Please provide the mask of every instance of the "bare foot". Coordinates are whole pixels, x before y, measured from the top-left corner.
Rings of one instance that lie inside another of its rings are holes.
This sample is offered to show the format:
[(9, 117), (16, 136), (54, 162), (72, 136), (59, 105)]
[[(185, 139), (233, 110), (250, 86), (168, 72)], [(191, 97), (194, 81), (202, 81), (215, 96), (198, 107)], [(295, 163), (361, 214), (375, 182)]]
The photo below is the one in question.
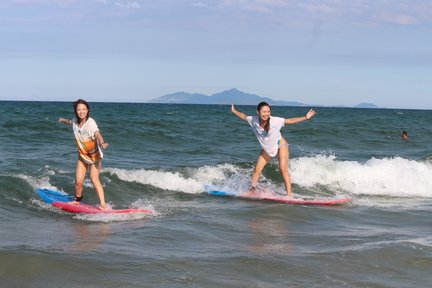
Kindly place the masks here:
[(249, 188), (249, 191), (247, 193), (248, 196), (251, 197), (255, 197), (259, 196), (257, 194), (256, 187), (252, 186)]
[(74, 205), (78, 205), (81, 203), (78, 201), (71, 201), (69, 202), (67, 203), (69, 204)]
[(104, 205), (99, 205), (98, 208), (100, 210), (107, 210), (107, 208), (106, 204), (102, 204)]
[(257, 197), (258, 196), (256, 192), (257, 191), (251, 190), (250, 190), (248, 194), (249, 197)]

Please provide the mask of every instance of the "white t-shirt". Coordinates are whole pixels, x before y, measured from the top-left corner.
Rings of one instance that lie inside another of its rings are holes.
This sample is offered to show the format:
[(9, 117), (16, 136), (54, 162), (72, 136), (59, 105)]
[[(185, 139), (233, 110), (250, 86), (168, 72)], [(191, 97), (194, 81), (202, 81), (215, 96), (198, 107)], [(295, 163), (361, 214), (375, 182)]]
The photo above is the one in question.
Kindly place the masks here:
[(259, 116), (255, 115), (256, 116), (247, 116), (246, 120), (252, 128), (262, 148), (269, 156), (274, 157), (278, 154), (279, 144), (281, 137), (280, 129), (285, 125), (284, 123), (285, 119), (280, 117), (276, 117), (270, 116), (270, 128), (268, 133), (265, 129), (261, 128), (259, 124)]
[[(89, 117), (87, 121), (85, 122), (81, 128), (79, 127), (76, 119), (75, 118), (72, 122), (72, 126), (73, 130), (76, 140), (82, 143), (84, 143), (90, 141), (95, 141), (97, 140), (95, 134), (95, 132), (99, 131), (98, 127), (94, 119), (90, 117)], [(101, 158), (103, 158), (102, 148), (101, 150), (99, 146), (99, 153)]]

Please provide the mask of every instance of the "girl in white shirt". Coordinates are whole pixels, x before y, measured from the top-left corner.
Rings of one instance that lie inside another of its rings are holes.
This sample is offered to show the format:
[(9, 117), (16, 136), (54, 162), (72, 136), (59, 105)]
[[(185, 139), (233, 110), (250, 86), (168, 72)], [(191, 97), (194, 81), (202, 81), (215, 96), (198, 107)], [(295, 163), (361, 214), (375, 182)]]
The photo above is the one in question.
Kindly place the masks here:
[(106, 206), (103, 187), (99, 179), (102, 157), (103, 159), (103, 154), (102, 149), (106, 149), (109, 144), (105, 143), (96, 123), (93, 118), (90, 118), (90, 109), (89, 105), (85, 100), (79, 99), (73, 103), (76, 119), (72, 120), (63, 118), (59, 118), (59, 122), (72, 126), (78, 150), (78, 159), (76, 167), (75, 190), (75, 200), (71, 204), (79, 204), (83, 196), (82, 197), (83, 184), (87, 170), (90, 170), (90, 178), (100, 201), (100, 209), (106, 209)]
[(242, 120), (246, 120), (252, 128), (262, 148), (261, 152), (256, 163), (252, 176), (251, 190), (254, 190), (259, 178), (261, 172), (265, 166), (271, 159), (273, 157), (278, 156), (279, 167), (284, 183), (287, 194), (290, 198), (292, 194), (291, 189), (291, 182), (288, 170), (288, 165), (289, 155), (288, 144), (282, 136), (279, 130), (287, 124), (294, 124), (308, 120), (315, 115), (315, 111), (311, 108), (306, 115), (302, 117), (286, 118), (274, 117), (270, 115), (270, 105), (265, 102), (260, 102), (257, 107), (257, 115), (253, 116), (249, 116), (235, 109), (234, 105), (231, 106), (231, 112)]

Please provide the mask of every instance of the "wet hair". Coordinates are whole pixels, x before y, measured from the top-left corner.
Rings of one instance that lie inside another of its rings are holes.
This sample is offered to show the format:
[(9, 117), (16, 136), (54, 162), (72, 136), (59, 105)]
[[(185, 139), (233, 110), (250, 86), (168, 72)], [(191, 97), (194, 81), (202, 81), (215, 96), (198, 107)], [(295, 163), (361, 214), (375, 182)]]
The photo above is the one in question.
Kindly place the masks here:
[(80, 104), (84, 104), (86, 107), (88, 111), (88, 113), (85, 120), (87, 121), (89, 119), (90, 115), (90, 107), (87, 101), (86, 101), (82, 99), (79, 99), (73, 103), (74, 112), (76, 117), (76, 119), (79, 125), (81, 123), (81, 119), (79, 117), (77, 113), (77, 106)]
[[(259, 113), (262, 108), (266, 106), (270, 108), (270, 105), (266, 102), (262, 101), (264, 102), (260, 102), (257, 106), (257, 112)], [(270, 118), (268, 118), (268, 120), (266, 122), (264, 126), (264, 130), (268, 133), (270, 128)]]

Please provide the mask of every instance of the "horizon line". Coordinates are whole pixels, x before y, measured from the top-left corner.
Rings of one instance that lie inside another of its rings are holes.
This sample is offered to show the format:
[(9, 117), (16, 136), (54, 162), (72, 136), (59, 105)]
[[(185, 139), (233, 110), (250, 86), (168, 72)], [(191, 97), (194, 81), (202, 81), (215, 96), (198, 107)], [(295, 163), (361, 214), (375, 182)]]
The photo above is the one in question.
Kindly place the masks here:
[[(273, 107), (289, 107), (302, 108), (309, 107), (330, 108), (353, 109), (363, 109), (378, 110), (382, 109), (387, 110), (421, 110), (423, 111), (432, 110), (432, 108), (409, 108), (387, 107), (358, 107), (354, 106), (334, 105), (307, 105), (303, 106), (291, 105), (280, 105), (274, 104)], [(137, 104), (160, 105), (196, 105), (219, 106), (228, 106), (234, 104), (237, 106), (256, 106), (256, 104), (242, 104), (228, 103), (214, 104), (192, 103), (157, 103), (130, 101), (131, 102), (119, 101), (100, 101), (96, 100), (94, 101), (90, 100), (89, 103), (122, 104)], [(0, 99), (0, 102), (31, 102), (54, 103), (64, 103), (68, 102), (72, 103), (75, 100), (16, 100)]]

